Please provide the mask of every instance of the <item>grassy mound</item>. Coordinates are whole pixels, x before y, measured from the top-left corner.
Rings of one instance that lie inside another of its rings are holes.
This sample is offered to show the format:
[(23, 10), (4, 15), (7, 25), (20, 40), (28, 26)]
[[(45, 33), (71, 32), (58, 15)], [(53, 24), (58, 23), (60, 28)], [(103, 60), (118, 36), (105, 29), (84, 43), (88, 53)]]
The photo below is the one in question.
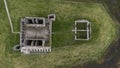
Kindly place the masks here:
[[(83, 63), (99, 59), (108, 47), (111, 42), (115, 37), (116, 30), (116, 26), (115, 24), (109, 16), (105, 9), (101, 4), (95, 3), (86, 3), (80, 2), (76, 3), (64, 1), (50, 0), (33, 0), (29, 1), (25, 0), (8, 0), (8, 4), (10, 9), (10, 12), (14, 26), (14, 30), (19, 32), (19, 28), (20, 18), (28, 16), (35, 16), (40, 17), (42, 16), (47, 17), (48, 14), (54, 13), (57, 15), (57, 19), (54, 23), (53, 21), (53, 32), (55, 33), (53, 36), (53, 48), (52, 53), (47, 54), (33, 55), (22, 55), (18, 52), (16, 52), (12, 51), (12, 48), (14, 45), (19, 43), (19, 35), (15, 35), (10, 33), (10, 28), (7, 16), (5, 10), (4, 5), (2, 0), (0, 3), (0, 17), (1, 15), (0, 21), (1, 25), (0, 26), (0, 41), (1, 39), (0, 46), (0, 67), (3, 68), (34, 68), (51, 68), (65, 66), (72, 66), (71, 64)], [(72, 30), (74, 27), (74, 21), (78, 19), (87, 19), (91, 22), (92, 26), (92, 37), (90, 41), (74, 41), (74, 34), (72, 31)]]

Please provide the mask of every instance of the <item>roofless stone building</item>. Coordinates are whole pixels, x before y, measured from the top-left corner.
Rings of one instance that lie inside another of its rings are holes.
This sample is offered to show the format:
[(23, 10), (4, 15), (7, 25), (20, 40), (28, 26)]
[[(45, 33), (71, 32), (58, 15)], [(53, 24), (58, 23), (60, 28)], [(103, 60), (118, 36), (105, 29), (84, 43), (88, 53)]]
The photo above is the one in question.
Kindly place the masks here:
[(74, 30), (72, 30), (74, 33), (75, 34), (74, 39), (77, 40), (89, 40), (91, 37), (91, 24), (88, 20), (82, 19), (80, 20), (76, 20), (75, 23)]
[(48, 18), (40, 17), (28, 17), (21, 19), (20, 28), (20, 44), (15, 46), (14, 49), (14, 50), (18, 51), (18, 50), (25, 54), (38, 53), (42, 53), (51, 52), (52, 41), (51, 37), (52, 39), (52, 22), (55, 21), (56, 16), (54, 15), (56, 14), (51, 14), (47, 16), (49, 17)]

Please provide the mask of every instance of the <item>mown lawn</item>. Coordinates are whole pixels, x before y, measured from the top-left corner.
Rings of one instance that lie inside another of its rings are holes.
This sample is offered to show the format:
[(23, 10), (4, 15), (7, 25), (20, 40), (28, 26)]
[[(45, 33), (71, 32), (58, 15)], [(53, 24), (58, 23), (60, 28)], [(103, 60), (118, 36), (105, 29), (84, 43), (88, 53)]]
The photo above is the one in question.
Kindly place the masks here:
[[(114, 39), (116, 35), (116, 27), (115, 23), (110, 17), (103, 6), (101, 4), (95, 3), (71, 2), (60, 0), (14, 0), (8, 0), (8, 4), (10, 9), (10, 12), (12, 19), (15, 31), (19, 31), (19, 27), (20, 19), (21, 18), (28, 16), (35, 16), (40, 17), (42, 16), (47, 17), (47, 15), (51, 13), (55, 13), (57, 16), (57, 18), (55, 22), (53, 22), (53, 32), (55, 33), (53, 36), (53, 48), (52, 52), (48, 54), (30, 55), (22, 55), (18, 52), (14, 52), (12, 49), (13, 46), (17, 44), (19, 44), (19, 35), (11, 34), (10, 31), (10, 27), (7, 16), (5, 10), (3, 2), (3, 0), (0, 0), (0, 41), (0, 68), (51, 68), (68, 67), (68, 68), (75, 64), (80, 64), (90, 61), (98, 60), (103, 54), (108, 47), (109, 45)], [(87, 19), (91, 22), (92, 26), (92, 36), (91, 40), (87, 41), (74, 41), (74, 35), (72, 31), (75, 19), (76, 20), (78, 19)]]

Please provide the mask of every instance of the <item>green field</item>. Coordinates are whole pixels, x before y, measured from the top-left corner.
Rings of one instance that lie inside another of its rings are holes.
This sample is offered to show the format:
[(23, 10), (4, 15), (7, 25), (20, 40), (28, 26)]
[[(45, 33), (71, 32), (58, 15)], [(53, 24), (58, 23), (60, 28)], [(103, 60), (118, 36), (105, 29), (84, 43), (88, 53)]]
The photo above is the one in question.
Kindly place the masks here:
[[(55, 33), (53, 36), (53, 47), (52, 52), (48, 54), (30, 55), (22, 55), (18, 52), (14, 52), (12, 49), (13, 46), (17, 44), (19, 44), (19, 35), (12, 34), (10, 31), (10, 26), (5, 10), (3, 2), (3, 0), (0, 0), (0, 46), (0, 68), (51, 68), (68, 67), (68, 68), (75, 64), (82, 63), (80, 64), (87, 62), (97, 60), (102, 56), (105, 51), (109, 46), (110, 43), (115, 39), (116, 35), (116, 28), (117, 28), (114, 21), (112, 20), (105, 9), (101, 4), (95, 3), (74, 2), (71, 2), (59, 0), (29, 0), (31, 1), (23, 0), (8, 0), (8, 4), (14, 27), (15, 32), (16, 31), (19, 31), (19, 27), (20, 19), (21, 18), (28, 16), (33, 16), (40, 17), (42, 16), (47, 17), (48, 14), (55, 13), (57, 17), (57, 19), (54, 23), (53, 21), (53, 32)], [(91, 22), (92, 26), (92, 37), (90, 41), (74, 41), (74, 34), (72, 31), (72, 30), (74, 27), (74, 21), (78, 19), (87, 19)]]

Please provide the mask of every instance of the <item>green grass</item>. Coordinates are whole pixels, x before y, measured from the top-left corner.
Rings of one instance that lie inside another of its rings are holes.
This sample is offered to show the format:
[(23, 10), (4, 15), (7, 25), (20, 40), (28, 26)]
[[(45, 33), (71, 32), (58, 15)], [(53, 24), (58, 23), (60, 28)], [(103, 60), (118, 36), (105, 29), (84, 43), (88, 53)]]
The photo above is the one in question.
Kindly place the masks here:
[[(14, 30), (17, 31), (19, 31), (19, 27), (20, 19), (21, 18), (28, 16), (36, 16), (40, 17), (43, 16), (47, 17), (47, 15), (51, 13), (55, 13), (57, 15), (57, 19), (54, 23), (53, 21), (53, 32), (55, 32), (55, 34), (53, 36), (53, 48), (52, 53), (47, 54), (31, 55), (22, 55), (18, 52), (14, 52), (12, 49), (13, 46), (17, 44), (19, 44), (19, 35), (11, 34), (10, 31), (10, 27), (7, 16), (5, 10), (3, 2), (3, 0), (0, 0), (0, 17), (1, 15), (0, 22), (0, 68), (57, 68), (61, 67), (68, 66), (68, 68), (75, 64), (82, 63), (80, 64), (90, 61), (98, 60), (109, 46), (109, 45), (115, 37), (116, 35), (116, 28), (117, 28), (115, 24), (110, 17), (104, 8), (101, 4), (93, 3), (86, 3), (80, 2), (76, 3), (59, 0), (29, 0), (31, 1), (23, 0), (8, 0), (8, 4), (10, 9), (10, 12), (14, 26)], [(75, 19), (81, 19), (83, 18), (87, 19), (91, 22), (92, 26), (92, 37), (90, 41), (74, 41), (73, 33), (72, 31)]]
[(87, 23), (77, 23), (76, 27), (77, 27), (78, 30), (87, 30)]
[(87, 31), (77, 31), (77, 35), (76, 33), (77, 39), (87, 39)]

